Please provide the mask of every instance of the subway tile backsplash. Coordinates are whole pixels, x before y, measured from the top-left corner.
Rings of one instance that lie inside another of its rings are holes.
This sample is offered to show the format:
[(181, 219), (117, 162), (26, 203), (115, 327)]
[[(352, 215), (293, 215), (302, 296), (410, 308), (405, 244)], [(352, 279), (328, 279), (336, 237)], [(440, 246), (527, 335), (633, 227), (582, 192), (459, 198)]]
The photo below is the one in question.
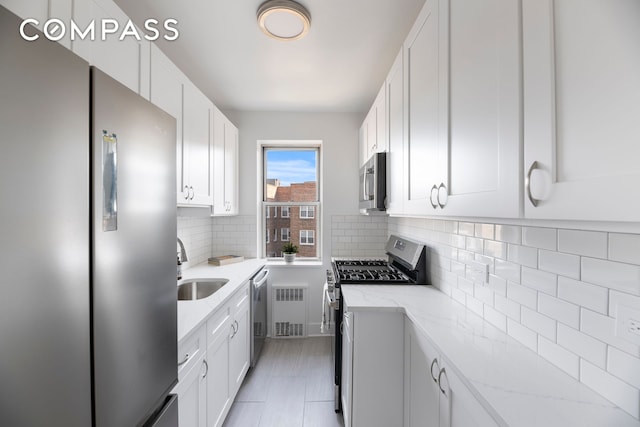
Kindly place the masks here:
[(185, 247), (189, 262), (184, 264), (183, 269), (187, 269), (190, 266), (205, 262), (211, 255), (211, 246), (212, 226), (210, 217), (177, 217), (177, 235), (182, 241)]
[[(388, 232), (413, 238), (426, 243), (429, 248), (430, 275), (433, 285), (540, 355), (573, 377), (579, 380), (636, 417), (640, 417), (640, 346), (616, 335), (617, 306), (621, 304), (640, 311), (640, 235), (539, 227), (412, 218), (393, 218), (388, 218)], [(470, 267), (478, 263), (488, 264), (490, 273), (488, 283)]]
[(369, 216), (359, 215), (334, 215), (331, 219), (331, 255), (337, 257), (374, 257), (381, 258), (385, 257), (385, 247), (387, 240), (387, 221), (388, 217), (385, 215), (373, 215)]

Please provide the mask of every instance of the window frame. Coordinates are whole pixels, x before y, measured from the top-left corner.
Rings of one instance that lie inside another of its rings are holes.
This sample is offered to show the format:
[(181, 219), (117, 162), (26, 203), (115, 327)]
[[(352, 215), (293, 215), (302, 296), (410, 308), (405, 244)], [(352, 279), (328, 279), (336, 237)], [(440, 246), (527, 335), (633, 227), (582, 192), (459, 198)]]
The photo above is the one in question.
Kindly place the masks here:
[[(314, 243), (310, 245), (305, 244), (304, 246), (316, 246), (315, 256), (303, 257), (299, 254), (298, 258), (308, 261), (320, 261), (322, 257), (322, 229), (323, 177), (321, 173), (323, 161), (322, 141), (318, 140), (304, 141), (269, 141), (257, 140), (258, 186), (260, 190), (258, 196), (258, 222), (260, 226), (257, 234), (258, 238), (257, 247), (259, 256), (270, 261), (283, 261), (283, 256), (270, 257), (267, 251), (267, 243), (264, 238), (267, 222), (264, 207), (280, 207), (280, 218), (293, 218), (290, 211), (292, 207), (307, 206), (312, 207), (313, 217), (302, 219), (313, 219), (315, 223), (315, 229), (312, 236)], [(266, 201), (267, 189), (267, 150), (299, 151), (307, 151), (316, 150), (316, 201), (296, 202), (292, 201), (280, 202), (272, 202)], [(288, 241), (292, 241), (293, 233), (289, 227)], [(281, 235), (280, 241), (284, 242)]]

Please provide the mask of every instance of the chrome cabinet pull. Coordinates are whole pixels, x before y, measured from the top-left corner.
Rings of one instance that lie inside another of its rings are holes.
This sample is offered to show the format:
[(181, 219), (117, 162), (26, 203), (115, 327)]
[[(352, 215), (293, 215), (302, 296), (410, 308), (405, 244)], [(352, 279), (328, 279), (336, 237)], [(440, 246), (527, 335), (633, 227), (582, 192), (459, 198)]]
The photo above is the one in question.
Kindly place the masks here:
[(444, 183), (441, 183), (439, 187), (438, 185), (437, 192), (437, 202), (440, 207), (440, 208), (444, 208), (444, 207), (446, 204), (446, 199), (444, 203), (441, 203), (440, 198), (440, 190), (443, 189), (444, 189), (446, 193), (447, 189), (447, 188)]
[(190, 192), (189, 191), (189, 187), (185, 185), (183, 190), (184, 198), (185, 200), (189, 200), (189, 196)]
[(190, 200), (193, 200), (195, 195), (195, 192), (192, 186), (190, 188)]
[(434, 364), (437, 368), (436, 371), (439, 370), (439, 366), (437, 358), (434, 358), (431, 364), (430, 369), (430, 374), (434, 382), (438, 383), (438, 378), (433, 374), (433, 370)]
[(203, 363), (205, 366), (205, 372), (202, 376), (202, 378), (206, 378), (206, 377), (208, 373), (208, 364), (206, 360), (204, 359), (203, 358)]
[(537, 169), (538, 165), (537, 161), (534, 161), (528, 170), (525, 180), (525, 189), (529, 200), (534, 207), (538, 207), (537, 206), (540, 200), (536, 199), (532, 196), (531, 189), (531, 177), (533, 170)]
[(180, 363), (179, 361), (177, 366), (181, 366), (185, 364), (189, 359), (191, 354), (187, 353), (184, 358)]
[(439, 373), (437, 382), (440, 390), (446, 397), (447, 395), (446, 390), (442, 388), (441, 378), (444, 373), (446, 379), (446, 375), (445, 368), (442, 368)]
[(438, 204), (434, 203), (434, 197), (433, 199), (434, 189), (436, 192), (436, 197), (437, 195), (438, 187), (434, 184), (430, 192), (430, 203), (434, 210), (435, 209), (438, 207)]

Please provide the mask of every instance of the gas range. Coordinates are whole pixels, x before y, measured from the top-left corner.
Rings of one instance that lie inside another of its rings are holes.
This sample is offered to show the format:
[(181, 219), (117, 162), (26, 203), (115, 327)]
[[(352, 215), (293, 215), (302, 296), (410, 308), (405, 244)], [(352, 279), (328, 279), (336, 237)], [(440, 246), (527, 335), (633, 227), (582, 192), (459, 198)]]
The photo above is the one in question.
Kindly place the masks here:
[(332, 269), (327, 274), (329, 283), (335, 283), (336, 289), (345, 284), (351, 285), (364, 284), (427, 284), (426, 269), (426, 251), (424, 245), (407, 239), (391, 235), (385, 248), (388, 258), (384, 259), (376, 258), (332, 258)]
[(410, 240), (391, 235), (385, 248), (388, 259), (374, 258), (332, 258), (331, 269), (327, 270), (327, 300), (335, 311), (334, 366), (335, 411), (340, 412), (341, 404), (342, 342), (342, 324), (344, 313), (344, 302), (341, 296), (341, 285), (428, 285), (426, 266), (426, 249), (424, 245)]

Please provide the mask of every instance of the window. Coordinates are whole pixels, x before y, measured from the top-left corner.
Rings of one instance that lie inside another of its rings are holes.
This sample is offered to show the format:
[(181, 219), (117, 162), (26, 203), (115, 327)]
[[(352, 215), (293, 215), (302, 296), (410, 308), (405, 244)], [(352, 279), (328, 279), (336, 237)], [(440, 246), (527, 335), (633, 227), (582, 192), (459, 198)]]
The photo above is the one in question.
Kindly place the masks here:
[[(262, 196), (263, 216), (260, 220), (263, 236), (266, 229), (267, 238), (262, 245), (261, 253), (265, 256), (282, 253), (282, 245), (286, 242), (300, 242), (298, 258), (319, 258), (321, 252), (316, 235), (320, 235), (320, 193), (320, 142), (274, 141), (276, 142), (261, 142), (263, 191)], [(277, 214), (279, 208), (280, 215)]]
[(304, 245), (306, 246), (315, 244), (315, 231), (313, 230), (300, 230), (300, 245)]
[(300, 213), (299, 217), (301, 218), (308, 219), (313, 219), (315, 216), (315, 210), (314, 206), (301, 206), (300, 209)]

